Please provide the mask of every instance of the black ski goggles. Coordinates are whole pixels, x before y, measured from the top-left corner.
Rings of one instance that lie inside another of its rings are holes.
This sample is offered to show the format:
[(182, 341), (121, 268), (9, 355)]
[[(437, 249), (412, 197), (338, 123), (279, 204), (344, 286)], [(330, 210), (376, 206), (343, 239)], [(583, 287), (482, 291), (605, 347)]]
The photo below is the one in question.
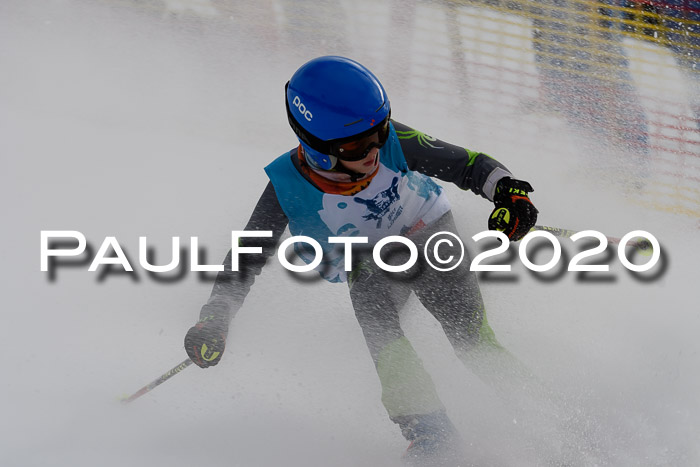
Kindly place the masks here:
[(331, 141), (331, 154), (339, 159), (350, 162), (365, 159), (369, 154), (373, 148), (381, 149), (387, 141), (389, 134), (389, 115), (377, 127), (371, 128), (372, 132), (368, 135), (364, 136), (353, 136), (351, 140), (344, 142), (340, 140)]
[(305, 143), (313, 149), (323, 154), (330, 155), (342, 160), (350, 162), (362, 160), (367, 157), (372, 149), (376, 148), (380, 149), (386, 142), (389, 136), (390, 130), (390, 118), (391, 112), (378, 124), (359, 134), (347, 137), (326, 141), (319, 139), (305, 130), (298, 122), (291, 112), (288, 100), (285, 98), (288, 119), (291, 127), (296, 135)]

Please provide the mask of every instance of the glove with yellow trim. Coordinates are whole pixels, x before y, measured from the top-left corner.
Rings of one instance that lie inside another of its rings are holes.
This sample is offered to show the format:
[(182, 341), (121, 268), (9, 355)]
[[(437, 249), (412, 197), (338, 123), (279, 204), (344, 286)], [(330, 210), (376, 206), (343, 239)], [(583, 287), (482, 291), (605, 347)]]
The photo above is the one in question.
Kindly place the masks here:
[(536, 223), (538, 211), (530, 200), (528, 194), (534, 190), (528, 182), (506, 177), (498, 181), (494, 197), (495, 208), (491, 214), (488, 223), (488, 229), (501, 231), (512, 241), (517, 241), (524, 237)]
[(228, 330), (228, 326), (225, 320), (210, 316), (200, 320), (196, 325), (190, 328), (185, 337), (184, 344), (188, 355), (193, 362), (201, 368), (205, 368), (218, 364), (223, 355)]

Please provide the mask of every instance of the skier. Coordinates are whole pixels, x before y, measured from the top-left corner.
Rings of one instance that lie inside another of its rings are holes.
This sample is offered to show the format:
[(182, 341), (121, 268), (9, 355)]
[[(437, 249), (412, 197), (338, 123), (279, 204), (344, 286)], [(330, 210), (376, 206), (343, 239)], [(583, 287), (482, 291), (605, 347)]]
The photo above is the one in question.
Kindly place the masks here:
[[(455, 350), (464, 361), (480, 349), (502, 350), (487, 322), (476, 275), (469, 270), (469, 257), (451, 271), (441, 272), (427, 266), (423, 257), (405, 273), (389, 273), (377, 267), (368, 248), (352, 247), (351, 273), (345, 271), (344, 245), (329, 244), (328, 237), (367, 237), (369, 248), (385, 236), (400, 235), (412, 240), (421, 252), (429, 236), (442, 231), (457, 232), (445, 192), (431, 177), (455, 184), (496, 203), (487, 227), (504, 232), (514, 242), (523, 237), (535, 224), (538, 212), (527, 195), (533, 190), (529, 183), (513, 178), (508, 170), (490, 156), (441, 141), (391, 119), (390, 104), (382, 84), (368, 69), (351, 59), (328, 55), (311, 60), (299, 68), (285, 87), (288, 120), (299, 141), (299, 146), (281, 155), (265, 168), (270, 180), (244, 230), (272, 230), (272, 238), (241, 238), (241, 247), (262, 247), (262, 254), (240, 254), (238, 271), (231, 271), (231, 251), (224, 261), (225, 270), (219, 273), (208, 301), (201, 310), (199, 322), (185, 336), (185, 349), (194, 363), (203, 368), (218, 364), (222, 357), (230, 323), (269, 256), (273, 254), (286, 226), (292, 234), (310, 236), (323, 247), (323, 261), (316, 269), (327, 281), (349, 283), (351, 301), (378, 373), (382, 389), (382, 401), (390, 417), (410, 443), (406, 455), (409, 460), (439, 459), (459, 451), (459, 435), (447, 415), (432, 381), (399, 324), (399, 313), (412, 291), (440, 323)], [(308, 264), (316, 256), (306, 243), (295, 243), (297, 254)], [(404, 248), (389, 250), (389, 263), (404, 264), (408, 253)]]

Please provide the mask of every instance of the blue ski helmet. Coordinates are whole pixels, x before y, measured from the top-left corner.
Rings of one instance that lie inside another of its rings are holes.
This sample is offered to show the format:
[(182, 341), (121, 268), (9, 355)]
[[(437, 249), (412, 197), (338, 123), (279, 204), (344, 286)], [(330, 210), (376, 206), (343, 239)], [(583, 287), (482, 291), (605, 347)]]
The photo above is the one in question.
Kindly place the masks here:
[(286, 86), (286, 104), (289, 123), (299, 140), (310, 164), (323, 170), (330, 170), (336, 165), (338, 157), (342, 158), (343, 144), (371, 135), (381, 128), (383, 132), (382, 136), (385, 142), (390, 114), (390, 103), (382, 85), (375, 75), (362, 65), (350, 59), (337, 56), (323, 56), (307, 62), (296, 71)]

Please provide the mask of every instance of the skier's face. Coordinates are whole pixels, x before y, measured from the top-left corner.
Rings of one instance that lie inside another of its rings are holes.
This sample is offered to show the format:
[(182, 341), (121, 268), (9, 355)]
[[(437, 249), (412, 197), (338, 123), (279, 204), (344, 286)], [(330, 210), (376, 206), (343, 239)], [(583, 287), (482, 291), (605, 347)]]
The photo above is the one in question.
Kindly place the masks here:
[(379, 148), (374, 147), (370, 150), (365, 158), (355, 161), (348, 161), (340, 159), (338, 162), (345, 168), (357, 173), (368, 174), (373, 173), (379, 165)]

